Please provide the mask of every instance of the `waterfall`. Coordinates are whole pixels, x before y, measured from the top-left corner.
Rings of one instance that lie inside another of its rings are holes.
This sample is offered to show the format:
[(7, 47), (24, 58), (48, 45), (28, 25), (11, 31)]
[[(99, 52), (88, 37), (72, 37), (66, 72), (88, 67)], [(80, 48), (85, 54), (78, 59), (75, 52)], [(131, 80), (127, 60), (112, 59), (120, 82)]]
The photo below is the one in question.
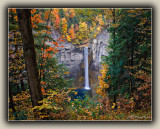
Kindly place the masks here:
[(85, 72), (84, 70), (85, 76), (85, 85), (84, 89), (88, 90), (92, 89), (89, 87), (89, 80), (88, 67), (88, 47), (84, 47), (84, 68)]

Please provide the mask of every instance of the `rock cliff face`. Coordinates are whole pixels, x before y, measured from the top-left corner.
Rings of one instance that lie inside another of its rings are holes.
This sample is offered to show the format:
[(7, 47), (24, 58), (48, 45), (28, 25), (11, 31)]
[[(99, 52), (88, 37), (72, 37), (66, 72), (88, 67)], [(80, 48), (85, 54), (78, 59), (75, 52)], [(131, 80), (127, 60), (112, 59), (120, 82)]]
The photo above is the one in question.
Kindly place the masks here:
[[(77, 47), (75, 46), (71, 43), (67, 41), (60, 44), (64, 46), (63, 48), (60, 47), (57, 55), (59, 59), (59, 63), (61, 63), (65, 64), (65, 66), (69, 68), (70, 73), (68, 76), (73, 78), (74, 80), (74, 81), (73, 85), (78, 88), (78, 87), (81, 88), (84, 86), (84, 60), (83, 56), (84, 52), (83, 51), (83, 47)], [(88, 60), (89, 66), (89, 80), (91, 89), (98, 81), (98, 78), (101, 59), (102, 56), (106, 56), (109, 54), (106, 52), (106, 48), (108, 44), (109, 35), (105, 29), (104, 31), (97, 36), (89, 45), (89, 62)], [(53, 39), (57, 40), (61, 35), (58, 33), (52, 28), (52, 33), (51, 35)], [(45, 43), (48, 44), (49, 46), (49, 43)]]

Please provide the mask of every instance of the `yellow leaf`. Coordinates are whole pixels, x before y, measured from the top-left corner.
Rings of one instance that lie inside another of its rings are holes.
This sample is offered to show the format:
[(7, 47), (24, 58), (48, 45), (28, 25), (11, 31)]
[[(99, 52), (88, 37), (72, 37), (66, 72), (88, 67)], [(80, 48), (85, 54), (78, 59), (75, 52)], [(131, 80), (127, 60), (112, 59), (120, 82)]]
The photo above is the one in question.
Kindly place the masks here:
[(100, 27), (97, 27), (97, 31), (100, 31)]

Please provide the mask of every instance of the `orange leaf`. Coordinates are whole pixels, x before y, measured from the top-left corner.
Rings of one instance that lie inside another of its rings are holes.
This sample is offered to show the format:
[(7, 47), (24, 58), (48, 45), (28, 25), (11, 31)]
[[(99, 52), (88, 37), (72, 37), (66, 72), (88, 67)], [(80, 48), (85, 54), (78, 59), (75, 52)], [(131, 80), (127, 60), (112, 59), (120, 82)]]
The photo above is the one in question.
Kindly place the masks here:
[(42, 81), (41, 83), (44, 85), (46, 83)]
[(71, 13), (70, 17), (74, 17)]
[(46, 94), (45, 89), (41, 87), (42, 94), (45, 95)]
[(60, 41), (65, 42), (62, 38)]

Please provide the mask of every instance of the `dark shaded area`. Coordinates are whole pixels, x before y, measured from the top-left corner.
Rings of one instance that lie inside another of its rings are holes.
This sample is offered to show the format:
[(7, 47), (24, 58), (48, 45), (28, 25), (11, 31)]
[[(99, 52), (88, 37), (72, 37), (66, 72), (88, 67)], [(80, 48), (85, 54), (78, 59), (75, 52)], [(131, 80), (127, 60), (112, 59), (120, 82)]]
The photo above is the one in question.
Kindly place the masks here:
[(85, 96), (89, 95), (87, 96), (92, 97), (92, 90), (80, 89), (76, 89), (72, 91), (71, 92), (70, 94), (72, 102), (74, 99), (83, 99), (81, 100), (85, 99)]

